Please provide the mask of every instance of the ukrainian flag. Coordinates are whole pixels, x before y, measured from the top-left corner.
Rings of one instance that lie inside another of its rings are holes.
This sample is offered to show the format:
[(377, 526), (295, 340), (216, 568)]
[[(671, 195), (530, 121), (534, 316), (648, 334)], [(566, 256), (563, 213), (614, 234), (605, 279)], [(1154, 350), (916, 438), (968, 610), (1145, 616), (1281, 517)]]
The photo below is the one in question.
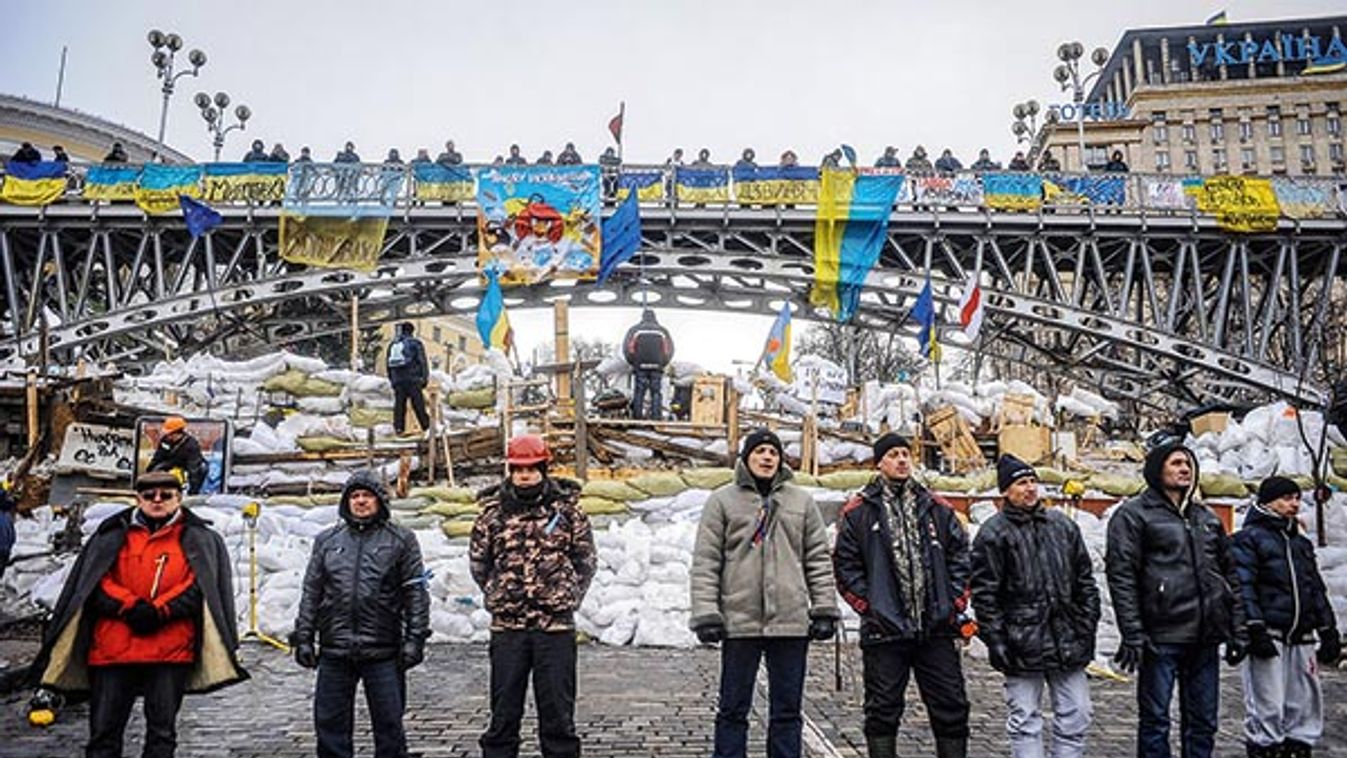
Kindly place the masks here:
[(413, 175), (415, 182), (415, 198), (424, 201), (441, 201), (447, 203), (456, 203), (471, 200), (476, 196), (470, 168), (455, 166), (451, 167), (435, 163), (419, 163), (413, 165)]
[(787, 167), (757, 167), (733, 169), (735, 200), (741, 204), (764, 205), (815, 204), (819, 194), (819, 170), (813, 167), (791, 166)]
[(0, 199), (16, 205), (33, 206), (42, 206), (50, 204), (62, 196), (66, 187), (66, 163), (54, 161), (27, 163), (8, 161), (5, 165), (5, 172), (3, 184), (0, 188)]
[(618, 178), (617, 199), (623, 200), (634, 190), (640, 202), (656, 202), (664, 199), (665, 189), (664, 174), (662, 170), (623, 170)]
[(904, 176), (896, 174), (824, 168), (822, 172), (815, 230), (815, 279), (810, 298), (811, 304), (826, 306), (837, 320), (847, 322), (856, 310), (864, 280), (877, 261), (884, 244), (892, 208), (904, 182)]
[(86, 174), (82, 194), (85, 199), (97, 201), (113, 201), (134, 200), (141, 168), (122, 165), (97, 165), (89, 167)]
[(203, 172), (201, 166), (172, 166), (160, 164), (146, 164), (142, 169), (139, 182), (135, 192), (135, 202), (145, 213), (157, 215), (181, 210), (179, 196), (184, 195), (193, 198), (201, 198), (200, 184)]
[(1021, 173), (1005, 174), (990, 173), (983, 175), (984, 204), (990, 209), (1018, 211), (1025, 210), (1036, 210), (1041, 206), (1044, 185), (1042, 177), (1036, 174), (1025, 174)]
[(676, 169), (675, 182), (677, 199), (681, 202), (698, 203), (726, 203), (730, 200), (728, 170), (723, 168), (692, 168), (680, 167)]
[(761, 362), (768, 366), (778, 378), (787, 382), (791, 381), (791, 371), (789, 363), (790, 355), (791, 329), (791, 308), (788, 300), (782, 304), (781, 309), (769, 332), (764, 348)]
[(476, 316), (476, 324), (484, 346), (488, 348), (497, 348), (503, 351), (508, 350), (513, 340), (512, 331), (504, 305), (498, 274), (494, 269), (488, 269), (484, 272), (488, 280), (488, 286)]
[(257, 203), (278, 202), (283, 199), (288, 175), (288, 165), (281, 162), (242, 162), (238, 163), (212, 163), (204, 165), (204, 200), (209, 203)]

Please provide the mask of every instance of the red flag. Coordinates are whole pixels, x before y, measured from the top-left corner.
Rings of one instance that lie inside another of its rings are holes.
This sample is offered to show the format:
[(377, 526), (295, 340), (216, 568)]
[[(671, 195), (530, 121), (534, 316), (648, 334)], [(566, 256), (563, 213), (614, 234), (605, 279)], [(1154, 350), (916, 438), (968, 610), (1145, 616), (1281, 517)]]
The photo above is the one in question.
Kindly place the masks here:
[(617, 143), (621, 146), (622, 140), (622, 133), (625, 108), (624, 101), (620, 106), (619, 113), (611, 119), (608, 125), (608, 129)]

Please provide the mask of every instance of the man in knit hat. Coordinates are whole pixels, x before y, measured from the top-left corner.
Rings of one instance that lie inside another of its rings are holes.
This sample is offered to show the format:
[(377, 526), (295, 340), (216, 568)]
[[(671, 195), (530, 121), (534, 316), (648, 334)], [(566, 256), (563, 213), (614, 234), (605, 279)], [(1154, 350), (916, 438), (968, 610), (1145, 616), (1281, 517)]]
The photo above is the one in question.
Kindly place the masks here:
[(1245, 738), (1248, 756), (1308, 757), (1323, 732), (1323, 698), (1316, 665), (1334, 665), (1342, 650), (1336, 620), (1316, 561), (1314, 545), (1301, 532), (1296, 518), (1302, 497), (1298, 485), (1288, 478), (1273, 476), (1262, 482), (1257, 499), (1232, 542), (1232, 552), (1241, 583), (1242, 603), (1248, 617), (1249, 657), (1241, 669), (1245, 699)]
[(742, 758), (746, 755), (748, 721), (759, 664), (766, 657), (769, 695), (767, 753), (775, 758), (797, 758), (801, 755), (802, 725), (801, 707), (809, 640), (824, 641), (834, 636), (838, 616), (824, 521), (811, 495), (790, 481), (794, 475), (784, 463), (781, 441), (773, 432), (762, 428), (745, 438), (733, 481), (716, 490), (704, 505), (696, 538), (690, 575), (691, 612), (690, 625), (702, 643), (721, 642), (721, 673), (713, 758)]
[(1184, 758), (1206, 758), (1212, 754), (1219, 713), (1219, 644), (1226, 643), (1226, 660), (1233, 665), (1243, 659), (1246, 641), (1243, 603), (1239, 603), (1240, 586), (1222, 521), (1203, 504), (1193, 499), (1198, 479), (1197, 460), (1191, 451), (1175, 441), (1156, 446), (1148, 453), (1143, 470), (1148, 489), (1116, 507), (1107, 525), (1106, 573), (1122, 643), (1113, 660), (1125, 671), (1139, 671), (1136, 689), (1139, 715), (1137, 756), (1169, 757), (1170, 703), (1176, 682), (1181, 690), (1181, 739)]
[(1093, 715), (1085, 666), (1093, 660), (1095, 634), (1100, 615), (1100, 598), (1093, 576), (1091, 558), (1077, 524), (1059, 511), (1046, 509), (1040, 500), (1035, 469), (1012, 455), (1002, 455), (997, 466), (999, 489), (1003, 496), (1003, 509), (980, 527), (972, 549), (972, 601), (991, 665), (1005, 675), (1005, 697), (1008, 709), (1006, 728), (1015, 758), (1043, 757), (1041, 699), (1045, 683), (1050, 691), (1054, 758), (1078, 758), (1085, 755), (1085, 740)]
[(958, 617), (968, 604), (969, 555), (967, 537), (953, 510), (912, 479), (912, 455), (907, 439), (889, 432), (875, 442), (873, 448), (878, 475), (843, 506), (838, 518), (838, 532), (833, 558), (838, 587), (844, 599), (860, 614), (865, 687), (865, 732), (869, 758), (893, 758), (909, 675), (914, 674), (929, 715), (938, 758), (966, 758), (969, 710), (958, 647)]

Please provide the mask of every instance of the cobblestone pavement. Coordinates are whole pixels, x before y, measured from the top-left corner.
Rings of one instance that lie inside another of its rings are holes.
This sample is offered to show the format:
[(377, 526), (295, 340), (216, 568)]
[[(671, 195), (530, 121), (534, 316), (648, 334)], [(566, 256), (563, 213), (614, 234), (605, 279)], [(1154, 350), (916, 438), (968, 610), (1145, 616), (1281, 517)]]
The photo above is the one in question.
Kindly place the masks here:
[[(709, 756), (719, 659), (714, 650), (681, 651), (618, 649), (587, 645), (580, 650), (580, 688), (577, 718), (586, 756), (700, 758)], [(242, 654), (253, 680), (211, 695), (188, 697), (180, 719), (180, 756), (293, 758), (315, 754), (311, 722), (312, 673), (300, 669), (279, 653), (249, 644)], [(487, 721), (486, 647), (478, 645), (433, 645), (426, 664), (410, 673), (407, 725), (412, 756), (457, 758), (479, 755), (475, 740)], [(859, 656), (816, 645), (811, 658), (805, 713), (811, 724), (808, 755), (853, 758), (865, 756), (861, 724)], [(24, 724), (26, 693), (0, 700), (0, 755), (21, 758), (70, 758), (82, 754), (87, 714), (83, 706), (72, 706), (48, 730), (31, 729)], [(1132, 685), (1095, 680), (1093, 684), (1095, 719), (1088, 754), (1118, 758), (1134, 753)], [(973, 707), (971, 756), (1007, 756), (1000, 677), (980, 662), (968, 660), (966, 670)], [(1347, 671), (1331, 671), (1325, 677), (1327, 735), (1316, 755), (1347, 758)], [(1239, 731), (1243, 711), (1236, 672), (1223, 666), (1222, 715), (1217, 754), (1231, 758), (1243, 755)], [(900, 738), (900, 756), (933, 755), (924, 713), (914, 689)], [(357, 745), (361, 755), (372, 754), (365, 704), (357, 704)], [(762, 694), (756, 699), (750, 756), (763, 756)], [(127, 755), (138, 755), (143, 725), (138, 712), (128, 730)], [(537, 756), (531, 705), (522, 755)], [(841, 691), (835, 689), (834, 657), (841, 659)]]

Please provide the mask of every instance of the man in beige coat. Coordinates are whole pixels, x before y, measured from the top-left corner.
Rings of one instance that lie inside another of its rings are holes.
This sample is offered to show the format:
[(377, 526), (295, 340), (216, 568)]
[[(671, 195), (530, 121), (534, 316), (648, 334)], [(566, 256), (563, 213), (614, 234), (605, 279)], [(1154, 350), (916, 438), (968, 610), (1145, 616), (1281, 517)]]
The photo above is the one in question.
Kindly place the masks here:
[(691, 627), (702, 643), (721, 642), (721, 676), (713, 758), (743, 758), (747, 748), (747, 720), (760, 661), (766, 657), (770, 700), (767, 754), (777, 758), (798, 758), (801, 754), (801, 708), (809, 639), (825, 641), (834, 635), (839, 616), (824, 521), (810, 494), (790, 482), (793, 473), (784, 463), (780, 439), (765, 428), (746, 437), (735, 471), (735, 481), (714, 491), (703, 509), (695, 545), (691, 573)]

